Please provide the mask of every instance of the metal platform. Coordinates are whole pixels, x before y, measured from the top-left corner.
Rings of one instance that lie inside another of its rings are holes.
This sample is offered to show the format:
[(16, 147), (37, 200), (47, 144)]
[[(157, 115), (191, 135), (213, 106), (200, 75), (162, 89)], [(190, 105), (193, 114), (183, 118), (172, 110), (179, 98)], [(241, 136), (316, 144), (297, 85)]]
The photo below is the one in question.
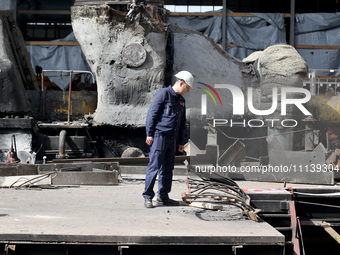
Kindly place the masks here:
[[(162, 206), (151, 209), (144, 208), (141, 194), (144, 187), (144, 181), (135, 181), (114, 186), (59, 186), (58, 188), (21, 190), (9, 189), (0, 189), (0, 245), (13, 244), (18, 246), (39, 244), (59, 246), (72, 245), (100, 245), (116, 247), (117, 251), (123, 247), (128, 246), (133, 249), (144, 246), (144, 250), (156, 250), (162, 254), (167, 254), (166, 247), (171, 246), (183, 251), (187, 249), (188, 245), (199, 254), (196, 247), (209, 247), (210, 251), (217, 249), (225, 254), (234, 254), (233, 250), (237, 247), (250, 252), (241, 254), (262, 254), (266, 251), (271, 251), (271, 254), (283, 254), (285, 237), (265, 221), (255, 222), (241, 216), (235, 218), (235, 211), (218, 211), (212, 217), (204, 218), (206, 210), (182, 205), (178, 207), (166, 207)], [(184, 181), (175, 181), (173, 186), (172, 197), (177, 200), (181, 200), (181, 193), (187, 189)], [(165, 251), (159, 251), (160, 247), (164, 247)], [(197, 249), (202, 251), (206, 249)]]

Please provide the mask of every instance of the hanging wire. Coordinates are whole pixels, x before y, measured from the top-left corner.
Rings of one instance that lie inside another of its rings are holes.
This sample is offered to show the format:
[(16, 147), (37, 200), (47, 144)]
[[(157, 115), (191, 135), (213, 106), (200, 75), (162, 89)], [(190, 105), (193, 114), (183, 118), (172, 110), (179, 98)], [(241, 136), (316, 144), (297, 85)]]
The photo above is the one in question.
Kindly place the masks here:
[[(37, 176), (36, 176), (32, 178), (24, 177), (22, 177), (12, 183), (9, 188), (13, 188), (19, 189), (23, 187), (27, 187), (29, 188), (32, 186), (34, 186), (34, 184), (39, 182), (45, 179), (50, 177), (51, 175), (51, 179), (55, 178), (58, 174), (58, 172), (54, 172), (52, 173), (45, 174)], [(20, 183), (21, 181), (22, 183), (16, 186), (15, 185), (15, 184)]]

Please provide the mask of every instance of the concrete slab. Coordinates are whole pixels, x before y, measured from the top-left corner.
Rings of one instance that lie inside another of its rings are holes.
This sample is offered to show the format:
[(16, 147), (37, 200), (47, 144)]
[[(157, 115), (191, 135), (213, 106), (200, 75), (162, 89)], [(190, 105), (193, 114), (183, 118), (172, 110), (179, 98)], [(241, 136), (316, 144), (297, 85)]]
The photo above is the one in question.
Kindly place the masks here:
[(65, 163), (57, 163), (41, 164), (37, 164), (38, 170), (40, 173), (44, 173), (44, 171), (51, 171), (49, 172), (58, 171), (93, 171), (93, 169), (114, 170), (118, 170), (119, 166), (118, 162), (95, 162), (87, 161), (83, 159), (83, 161), (81, 161), (70, 163), (71, 162)]
[(51, 176), (43, 175), (31, 175), (23, 176), (25, 175), (22, 175), (18, 176), (12, 176), (0, 177), (0, 187), (4, 188), (5, 187), (15, 187), (28, 186), (51, 185), (52, 181), (51, 180)]
[(112, 171), (90, 172), (89, 171), (85, 172), (58, 172), (58, 173), (52, 180), (52, 184), (55, 185), (118, 185), (118, 173), (117, 169)]
[(34, 175), (38, 174), (38, 170), (36, 165), (30, 164), (18, 164), (14, 163), (10, 164), (0, 163), (0, 176), (8, 176), (27, 175)]
[[(146, 166), (140, 166), (124, 165), (120, 165), (120, 167), (119, 167), (122, 174), (127, 174), (136, 175), (134, 174), (140, 175), (144, 175), (145, 178), (145, 176), (147, 168)], [(182, 165), (175, 165), (174, 170), (174, 175), (181, 176), (187, 176), (187, 168), (184, 164)]]
[[(52, 243), (56, 242), (77, 243), (138, 244), (167, 244), (178, 245), (197, 244), (220, 245), (284, 245), (284, 236), (265, 222), (255, 222), (247, 219), (240, 215), (240, 210), (224, 210), (214, 212), (182, 205), (178, 207), (158, 207), (151, 209), (144, 208), (141, 194), (144, 187), (144, 181), (126, 181), (118, 186), (85, 186), (61, 187), (56, 189), (28, 190), (0, 189), (0, 242), (41, 242)], [(186, 191), (186, 184), (182, 181), (175, 181), (171, 195), (175, 200), (181, 200), (181, 193)]]

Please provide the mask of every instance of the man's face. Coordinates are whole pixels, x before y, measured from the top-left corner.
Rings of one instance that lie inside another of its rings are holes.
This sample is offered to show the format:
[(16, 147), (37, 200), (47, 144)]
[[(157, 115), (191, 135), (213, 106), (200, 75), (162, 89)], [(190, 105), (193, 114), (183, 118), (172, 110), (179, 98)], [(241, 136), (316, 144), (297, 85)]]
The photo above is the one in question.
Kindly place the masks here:
[(190, 91), (190, 89), (191, 87), (183, 81), (182, 84), (181, 89), (181, 93), (179, 94), (183, 95)]

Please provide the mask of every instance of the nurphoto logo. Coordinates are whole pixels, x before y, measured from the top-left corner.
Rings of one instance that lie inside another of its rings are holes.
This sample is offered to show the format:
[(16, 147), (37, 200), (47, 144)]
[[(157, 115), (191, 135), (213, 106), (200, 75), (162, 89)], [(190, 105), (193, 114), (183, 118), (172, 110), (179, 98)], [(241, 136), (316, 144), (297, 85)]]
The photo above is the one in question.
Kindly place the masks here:
[[(272, 88), (272, 103), (270, 109), (256, 109), (253, 100), (253, 88), (249, 87), (247, 90), (247, 97), (245, 97), (244, 92), (237, 86), (229, 84), (215, 84), (214, 87), (198, 81), (198, 83), (205, 86), (206, 88), (197, 87), (208, 94), (213, 100), (216, 107), (217, 103), (214, 96), (210, 91), (213, 92), (220, 102), (221, 107), (223, 105), (221, 98), (216, 89), (228, 89), (232, 96), (232, 114), (240, 116), (245, 114), (245, 109), (247, 109), (253, 114), (259, 116), (266, 116), (274, 113), (277, 109), (280, 102), (281, 109), (280, 116), (287, 116), (287, 105), (295, 105), (304, 115), (308, 116), (312, 115), (304, 106), (303, 104), (308, 102), (311, 98), (311, 94), (309, 90), (303, 88), (291, 87), (284, 87), (280, 88), (280, 94), (279, 93), (279, 89), (275, 87)], [(214, 125), (231, 125), (229, 126), (237, 125), (255, 127), (262, 127), (266, 124), (273, 127), (275, 122), (280, 121), (277, 119), (254, 119), (240, 122), (236, 122), (232, 120), (220, 119), (214, 119)], [(201, 94), (201, 115), (207, 115), (207, 94)], [(285, 120), (280, 120), (283, 127), (294, 127), (298, 124), (297, 120), (291, 119), (283, 119)], [(295, 96), (297, 95), (301, 96), (298, 98)], [(294, 98), (290, 96), (294, 94)], [(247, 98), (247, 102), (245, 102), (245, 98)], [(279, 101), (279, 94), (281, 99)]]

